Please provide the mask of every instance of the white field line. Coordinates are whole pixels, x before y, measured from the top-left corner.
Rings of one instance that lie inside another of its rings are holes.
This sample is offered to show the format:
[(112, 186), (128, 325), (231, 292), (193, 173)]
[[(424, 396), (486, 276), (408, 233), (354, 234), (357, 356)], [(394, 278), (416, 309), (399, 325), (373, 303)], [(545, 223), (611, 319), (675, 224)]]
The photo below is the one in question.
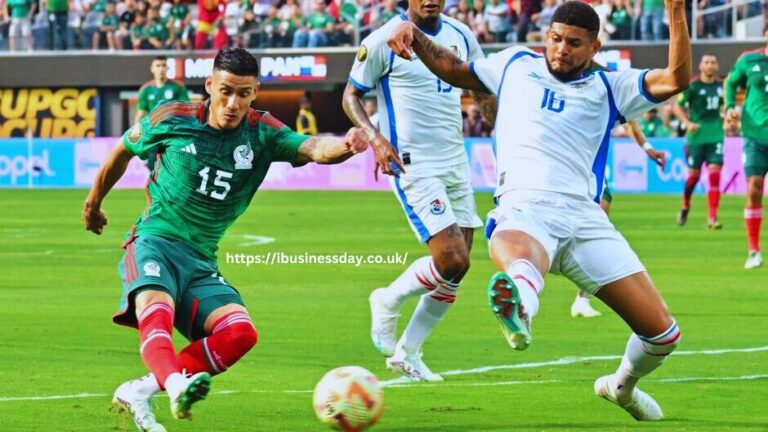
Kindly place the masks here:
[[(550, 366), (561, 366), (586, 361), (603, 361), (620, 359), (622, 356), (608, 356), (568, 357), (553, 361), (524, 363), (511, 365), (488, 366), (472, 369), (447, 371), (440, 374), (444, 375), (458, 375), (483, 373), (494, 370), (532, 368)], [(473, 387), (519, 385), (524, 384), (547, 384), (563, 382), (559, 380), (541, 380), (459, 383), (413, 383), (399, 378), (397, 379), (379, 382), (383, 386), (395, 388), (432, 386), (439, 387)], [(750, 375), (723, 377), (683, 377), (652, 380), (647, 381), (666, 383), (676, 383), (698, 381), (736, 381), (768, 379), (768, 374), (754, 374)], [(100, 393), (82, 393), (69, 395), (34, 396), (18, 397), (0, 397), (0, 402), (31, 401), (41, 401), (65, 399), (78, 399), (107, 397), (112, 395)], [(716, 355), (734, 353), (748, 353), (768, 351), (768, 346), (741, 349), (729, 349), (686, 351), (676, 352), (672, 355)], [(301, 394), (312, 393), (312, 390), (224, 390), (213, 393), (219, 395), (257, 393), (270, 393)]]

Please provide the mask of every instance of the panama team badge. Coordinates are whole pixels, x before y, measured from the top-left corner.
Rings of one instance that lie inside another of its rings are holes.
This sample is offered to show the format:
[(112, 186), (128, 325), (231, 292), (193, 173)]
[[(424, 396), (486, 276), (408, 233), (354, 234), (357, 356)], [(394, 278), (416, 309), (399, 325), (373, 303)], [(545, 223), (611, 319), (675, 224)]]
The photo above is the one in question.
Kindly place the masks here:
[(444, 213), (445, 211), (445, 205), (441, 200), (437, 199), (434, 199), (430, 204), (430, 210), (432, 214), (436, 215), (440, 215)]

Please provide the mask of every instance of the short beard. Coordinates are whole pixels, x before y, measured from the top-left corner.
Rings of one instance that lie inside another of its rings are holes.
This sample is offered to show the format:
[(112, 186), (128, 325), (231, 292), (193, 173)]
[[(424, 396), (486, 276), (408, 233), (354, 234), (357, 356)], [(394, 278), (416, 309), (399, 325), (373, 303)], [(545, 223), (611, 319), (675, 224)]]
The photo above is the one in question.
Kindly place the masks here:
[(588, 64), (590, 64), (591, 60), (590, 58), (581, 65), (574, 67), (566, 73), (554, 71), (552, 68), (549, 60), (546, 60), (547, 69), (554, 77), (561, 81), (566, 82), (571, 81), (577, 79), (581, 77)]

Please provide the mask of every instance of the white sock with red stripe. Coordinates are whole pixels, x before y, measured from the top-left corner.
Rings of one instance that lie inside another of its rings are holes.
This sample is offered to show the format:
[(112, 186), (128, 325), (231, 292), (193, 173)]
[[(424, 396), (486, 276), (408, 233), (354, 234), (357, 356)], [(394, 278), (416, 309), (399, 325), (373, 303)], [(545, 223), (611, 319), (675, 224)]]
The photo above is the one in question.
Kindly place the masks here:
[(459, 288), (459, 284), (445, 280), (434, 272), (437, 277), (432, 280), (436, 287), (429, 292), (422, 295), (414, 313), (409, 323), (401, 337), (399, 344), (408, 351), (418, 351), (435, 326), (440, 322), (455, 301), (457, 292)]
[(658, 368), (676, 348), (680, 340), (681, 334), (677, 324), (673, 321), (672, 325), (660, 335), (653, 337), (644, 337), (633, 333), (630, 337), (620, 366), (616, 373), (617, 397), (621, 398), (623, 395), (630, 396), (638, 380)]
[(416, 260), (394, 281), (383, 291), (386, 296), (385, 301), (398, 309), (407, 299), (411, 297), (428, 293), (436, 289), (443, 279), (439, 275), (435, 267), (431, 256), (425, 256)]
[(544, 281), (542, 276), (538, 269), (529, 261), (524, 259), (518, 259), (511, 264), (506, 270), (507, 275), (512, 279), (519, 291), (523, 308), (531, 320), (537, 314), (539, 307), (539, 298), (544, 287)]

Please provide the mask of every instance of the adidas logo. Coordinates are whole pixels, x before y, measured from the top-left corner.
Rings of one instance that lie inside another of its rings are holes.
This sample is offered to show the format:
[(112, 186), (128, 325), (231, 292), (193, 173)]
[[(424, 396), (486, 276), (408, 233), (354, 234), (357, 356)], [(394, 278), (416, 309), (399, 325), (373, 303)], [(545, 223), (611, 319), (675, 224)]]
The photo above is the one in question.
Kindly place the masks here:
[(752, 68), (752, 72), (760, 72), (761, 69), (759, 65), (756, 65)]
[(194, 143), (192, 143), (182, 148), (181, 151), (193, 154), (194, 155), (196, 155), (196, 148)]

